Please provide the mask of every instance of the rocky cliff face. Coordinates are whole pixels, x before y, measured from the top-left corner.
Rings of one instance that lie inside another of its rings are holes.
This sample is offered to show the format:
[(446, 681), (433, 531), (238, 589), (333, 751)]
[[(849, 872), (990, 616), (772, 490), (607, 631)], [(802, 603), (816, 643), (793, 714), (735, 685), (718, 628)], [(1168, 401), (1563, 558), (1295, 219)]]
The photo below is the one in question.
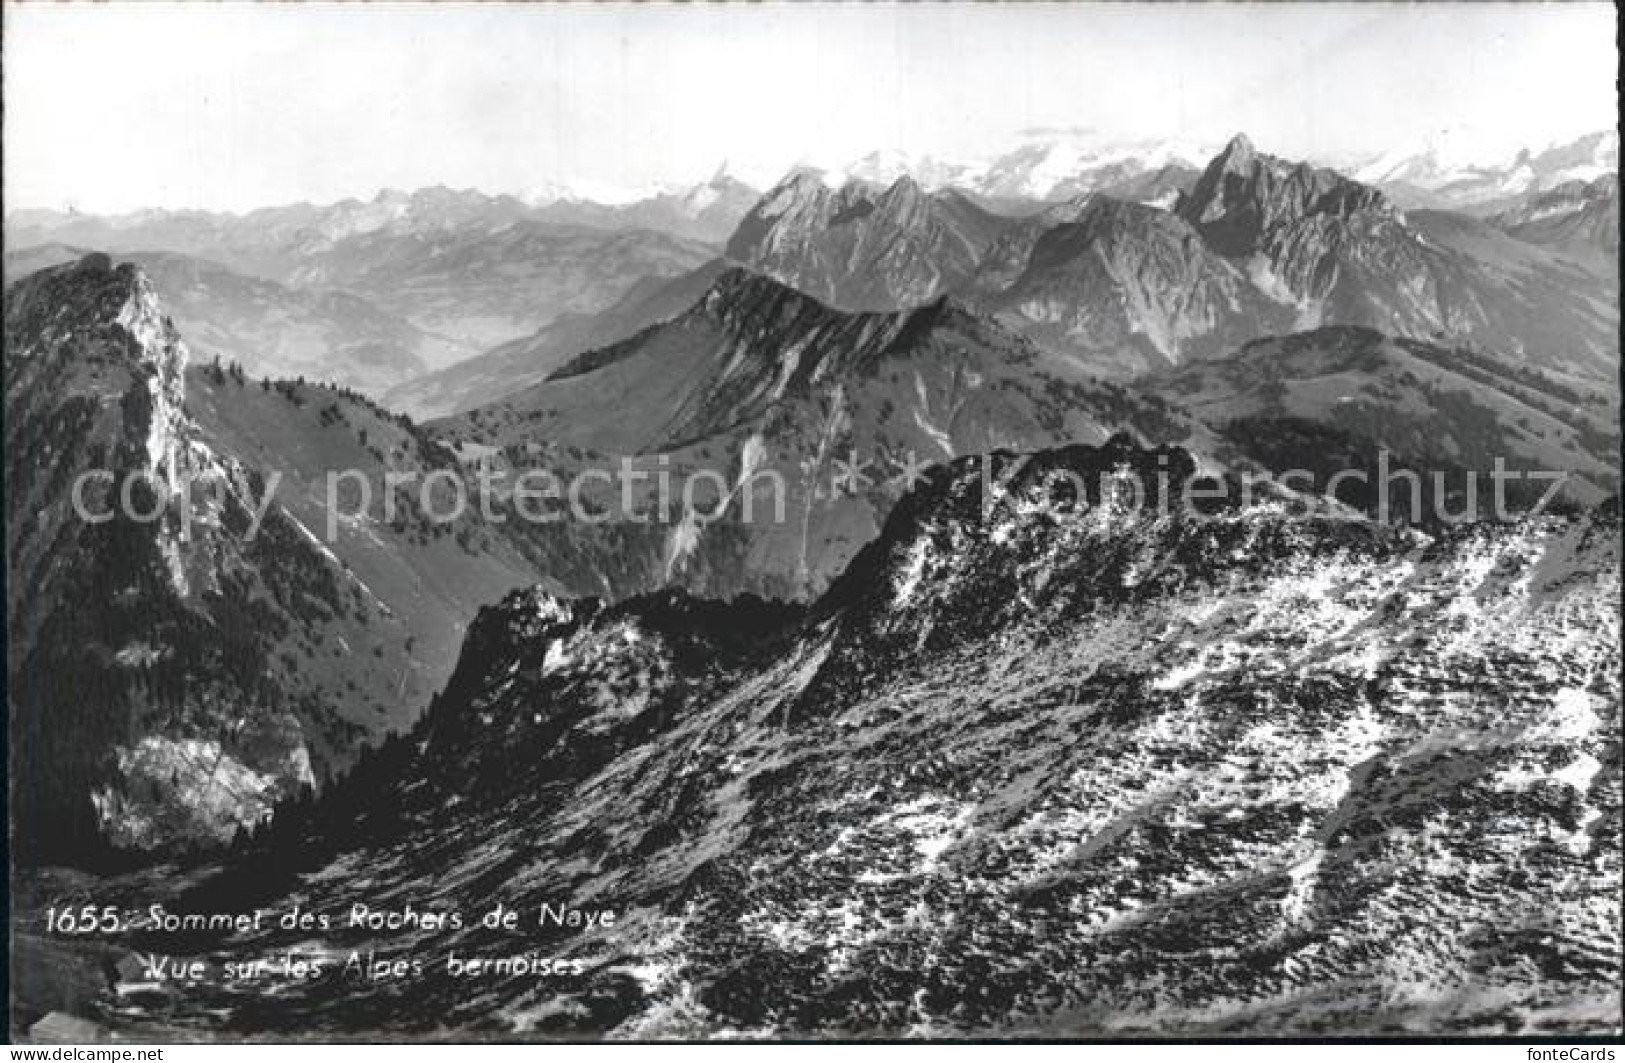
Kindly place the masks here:
[[(202, 260), (239, 277), (234, 283), (272, 282), (286, 290), (269, 293), (290, 304), (343, 292), (370, 303), (371, 316), (391, 318), (393, 332), (419, 334), (418, 354), (433, 368), (532, 332), (561, 314), (594, 312), (612, 304), (646, 276), (672, 277), (702, 264), (715, 254), (715, 246), (672, 233), (620, 225), (617, 232), (552, 221), (515, 197), (436, 187), (407, 192), (384, 190), (371, 199), (316, 205), (306, 203), (264, 208), (240, 216), (199, 211), (150, 211), (118, 217), (41, 212), (7, 219), (7, 251), (59, 244), (114, 253), (172, 252)], [(304, 369), (282, 359), (270, 367), (289, 376)], [(262, 331), (256, 344), (268, 359), (274, 348)], [(643, 220), (670, 213), (658, 210)]]
[(1292, 163), (1255, 151), (1245, 137), (1237, 137), (1212, 161), (1192, 191), (1174, 210), (1198, 229), (1211, 247), (1247, 272), (1258, 290), (1293, 313), (1297, 330), (1333, 324), (1362, 326), (1405, 336), (1469, 343), (1510, 358), (1607, 381), (1617, 360), (1617, 303), (1607, 285), (1566, 263), (1503, 248), (1475, 222), (1458, 216), (1407, 218), (1378, 191), (1329, 171)]
[[(448, 910), (557, 901), (618, 911), (613, 928), (542, 935), (536, 944), (584, 966), (572, 979), (456, 982), (433, 972), (406, 985), (324, 981), (274, 996), (202, 989), (173, 1021), (245, 1029), (486, 1030), (499, 1037), (591, 1032), (631, 1037), (882, 1035), (1313, 1034), (1319, 1031), (1573, 1034), (1618, 1028), (1620, 944), (1619, 516), (1460, 528), (1436, 539), (1304, 509), (1287, 494), (1209, 500), (1181, 517), (1161, 514), (1194, 473), (1188, 454), (1112, 443), (944, 468), (901, 504), (841, 581), (806, 613), (660, 597), (609, 607), (520, 593), (480, 616), (454, 679), (417, 736), (370, 761), (332, 809), (288, 814), (223, 889), (331, 913), (393, 895)], [(502, 948), (500, 936), (474, 928), (385, 935), (385, 955)], [(275, 933), (216, 940), (215, 958), (287, 944)], [(305, 950), (349, 948), (300, 934)]]
[[(186, 350), (139, 270), (93, 255), (74, 265), (45, 270), (8, 290), (6, 320), (8, 634), (14, 754), (27, 769), (15, 772), (17, 841), (22, 854), (86, 852), (99, 840), (134, 846), (195, 838), (224, 837), (268, 811), (276, 800), (313, 781), (308, 745), (295, 707), (264, 697), (264, 652), (251, 635), (264, 605), (238, 577), (259, 560), (269, 569), (309, 564), (305, 554), (256, 559), (239, 538), (257, 507), (249, 471), (210, 452), (184, 413)], [(93, 469), (107, 472), (80, 494), (94, 524), (72, 510), (73, 481)], [(189, 484), (198, 504), (188, 512), (174, 499)]]
[(1318, 169), (1302, 163), (1294, 165), (1256, 151), (1247, 137), (1238, 135), (1208, 165), (1188, 196), (1183, 197), (1175, 210), (1200, 230), (1215, 251), (1228, 257), (1245, 257), (1278, 244), (1286, 231), (1309, 218), (1347, 219), (1366, 214), (1398, 219), (1398, 213), (1381, 193), (1326, 169)]
[(434, 526), (404, 500), (393, 523), (381, 519), (383, 485), (374, 484), (372, 509), (343, 521), (337, 537), (323, 542), (325, 471), (355, 469), (380, 482), (386, 470), (421, 478), (434, 463), (456, 466), (449, 456), (354, 394), (285, 382), (253, 381), (217, 368), (187, 369), (188, 350), (140, 269), (92, 256), (30, 275), (6, 290), (6, 509), (11, 733), (18, 771), (14, 822), (20, 859), (86, 861), (116, 849), (181, 849), (225, 842), (280, 801), (348, 766), (368, 743), (412, 723), (453, 664), (463, 616), (512, 587), (539, 578), (528, 559), (488, 538), (468, 520)]
[[(91, 256), (75, 267), (50, 271), (36, 282), (7, 293), (8, 541), (14, 574), (41, 586), (49, 581), (49, 548), (56, 539), (77, 537), (85, 528), (70, 519), (64, 487), (72, 476), (88, 467), (89, 449), (148, 481), (153, 491), (174, 491), (184, 475), (207, 463), (188, 446), (182, 409), (187, 351), (159, 309), (151, 287), (133, 266), (114, 269), (106, 256)], [(155, 532), (162, 555), (177, 557), (176, 528), (163, 521)], [(12, 628), (12, 653), (27, 652), (31, 645), (26, 632)], [(165, 565), (170, 583), (184, 591), (185, 570)]]
[(928, 193), (906, 176), (883, 189), (857, 180), (831, 190), (816, 173), (798, 172), (767, 193), (742, 221), (727, 245), (728, 256), (836, 307), (853, 310), (889, 310), (922, 304), (961, 286), (974, 270), (983, 252), (1008, 223), (953, 191)]

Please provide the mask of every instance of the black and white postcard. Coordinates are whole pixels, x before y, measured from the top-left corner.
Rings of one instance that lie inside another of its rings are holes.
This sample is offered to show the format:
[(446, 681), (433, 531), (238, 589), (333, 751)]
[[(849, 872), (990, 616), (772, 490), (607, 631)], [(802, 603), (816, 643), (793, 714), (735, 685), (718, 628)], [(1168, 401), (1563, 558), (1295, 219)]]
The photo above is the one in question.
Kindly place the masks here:
[(1616, 12), (1611, 4), (1097, 3), (29, 3), (4, 3), (4, 479), (10, 855), (10, 1030), (14, 1042), (156, 1045), (198, 1042), (1522, 1040), (1577, 1044), (1621, 1035), (1620, 307)]

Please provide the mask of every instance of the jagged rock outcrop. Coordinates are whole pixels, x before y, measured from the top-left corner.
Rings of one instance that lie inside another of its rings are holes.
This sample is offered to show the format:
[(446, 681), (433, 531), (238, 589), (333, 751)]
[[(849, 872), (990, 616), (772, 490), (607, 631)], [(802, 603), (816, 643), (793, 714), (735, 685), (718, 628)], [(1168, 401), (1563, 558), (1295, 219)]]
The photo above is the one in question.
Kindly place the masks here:
[(16, 840), (23, 857), (84, 857), (103, 842), (135, 847), (173, 841), (222, 840), (268, 811), (277, 800), (313, 782), (308, 747), (292, 707), (268, 696), (263, 651), (252, 638), (263, 606), (236, 571), (253, 563), (239, 537), (258, 509), (249, 473), (203, 446), (184, 411), (186, 348), (157, 303), (151, 285), (135, 267), (95, 255), (34, 275), (8, 289), (6, 301), (6, 401), (8, 636), (14, 760)]
[(741, 223), (727, 245), (727, 256), (837, 307), (852, 310), (890, 310), (923, 304), (962, 285), (976, 268), (982, 254), (1009, 223), (951, 190), (928, 194), (910, 177), (901, 177), (884, 189), (855, 180), (830, 189), (816, 172), (798, 171), (767, 193)]
[(1227, 257), (1244, 257), (1277, 246), (1288, 230), (1309, 219), (1322, 218), (1347, 221), (1361, 215), (1401, 217), (1381, 192), (1350, 180), (1332, 170), (1291, 163), (1257, 152), (1245, 135), (1238, 135), (1211, 161), (1189, 194), (1180, 199), (1175, 211), (1198, 229), (1216, 252)]
[[(455, 461), (416, 431), (352, 393), (291, 382), (252, 381), (217, 364), (188, 368), (187, 348), (141, 269), (96, 255), (28, 275), (6, 290), (6, 510), (11, 738), (17, 766), (13, 823), (20, 861), (95, 862), (114, 850), (179, 850), (223, 844), (264, 817), (273, 805), (349, 766), (367, 744), (413, 723), (454, 663), (461, 616), (540, 573), (515, 547), (496, 542), (467, 517), (431, 524), (411, 498), (397, 498), (392, 521), (383, 516), (386, 470), (412, 481)], [(373, 503), (364, 511), (346, 494), (340, 522), (325, 504), (328, 472), (368, 476)]]
[(990, 306), (1005, 311), (1024, 333), (1042, 345), (1071, 353), (1099, 373), (1126, 377), (1228, 349), (1256, 335), (1290, 329), (1293, 316), (1256, 289), (1245, 274), (1208, 247), (1198, 232), (1178, 217), (1158, 209), (1099, 195), (1050, 209), (994, 248), (975, 281)]
[(1589, 182), (1571, 181), (1546, 191), (1530, 195), (1523, 201), (1491, 217), (1489, 221), (1520, 240), (1550, 249), (1595, 267), (1606, 274), (1617, 275), (1619, 262), (1619, 182), (1617, 173), (1607, 173)]
[(1257, 151), (1240, 135), (1212, 160), (1189, 195), (1181, 198), (1174, 211), (1200, 231), (1210, 246), (1246, 272), (1258, 290), (1292, 313), (1296, 331), (1328, 325), (1355, 325), (1409, 337), (1470, 344), (1507, 358), (1610, 381), (1617, 363), (1617, 300), (1607, 284), (1567, 263), (1505, 246), (1490, 227), (1461, 216), (1400, 212), (1378, 191), (1330, 171), (1292, 163)]

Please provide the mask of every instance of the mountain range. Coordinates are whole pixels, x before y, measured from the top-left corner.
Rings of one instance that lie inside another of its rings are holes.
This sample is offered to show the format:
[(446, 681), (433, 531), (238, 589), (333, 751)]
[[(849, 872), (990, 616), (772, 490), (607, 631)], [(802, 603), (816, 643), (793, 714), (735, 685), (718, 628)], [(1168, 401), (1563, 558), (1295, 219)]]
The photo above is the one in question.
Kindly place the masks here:
[(954, 190), (927, 193), (906, 177), (883, 190), (852, 181), (833, 191), (811, 174), (796, 174), (763, 197), (727, 246), (731, 258), (846, 309), (898, 309), (951, 292), (991, 311), (1038, 343), (1121, 377), (1230, 348), (1244, 338), (1327, 325), (1359, 325), (1413, 336), (1469, 342), (1560, 370), (1608, 378), (1615, 363), (1617, 308), (1612, 277), (1504, 234), (1488, 223), (1453, 214), (1400, 211), (1383, 193), (1335, 173), (1265, 155), (1240, 136), (1218, 153), (1170, 212), (1092, 194), (1023, 218), (990, 214)]
[[(1617, 178), (1546, 181), (1600, 159), (1604, 144), (1525, 159), (1542, 176), (1483, 216), (1421, 206), (1342, 172), (1269, 155), (1238, 135), (1199, 167), (1170, 152), (1091, 171), (1040, 202), (1045, 155), (985, 186), (946, 166), (929, 182), (878, 155), (849, 176), (798, 170), (756, 199), (723, 171), (705, 189), (612, 208), (441, 190), (247, 214), (7, 220), (5, 449), (11, 733), (19, 758), (15, 838), (25, 864), (124, 868), (100, 892), (194, 907), (290, 902), (333, 912), (369, 895), (454, 907), (562, 896), (623, 913), (615, 928), (543, 940), (584, 971), (567, 987), (516, 981), (256, 992), (209, 984), (160, 1014), (134, 986), (82, 1005), (111, 1026), (287, 1032), (310, 1020), (418, 1032), (430, 1021), (528, 1035), (1292, 1033), (1334, 1029), (1581, 1033), (1617, 1020), (1619, 851)], [(1490, 469), (1563, 475), (1544, 515), (1452, 522), (1490, 488)], [(345, 942), (244, 932), (187, 941), (200, 959), (297, 946), (337, 955)], [(577, 486), (573, 519), (526, 520), (517, 483), (541, 471)], [(1202, 481), (1223, 497), (1174, 515), (1122, 502), (1125, 481), (1155, 485), (1147, 504)], [(86, 497), (99, 512), (136, 473), (138, 511), (91, 524), (72, 515), (76, 480), (101, 468)], [(19, 937), (49, 952), (36, 912), (61, 891), (49, 869), (25, 882)], [(393, 949), (494, 948), (474, 927), (394, 938)], [(1417, 494), (1391, 509), (1372, 486), (1385, 468), (1418, 475)], [(442, 521), (438, 504), (494, 482), (486, 503)], [(185, 874), (163, 883), (142, 862), (196, 850)], [(203, 501), (189, 511), (166, 493), (194, 481)]]
[(646, 278), (680, 274), (711, 258), (711, 246), (682, 235), (619, 224), (611, 228), (553, 221), (518, 198), (436, 188), (409, 193), (383, 192), (371, 201), (350, 200), (324, 207), (301, 204), (236, 215), (158, 211), (111, 218), (40, 212), (7, 215), (7, 277), (48, 260), (62, 261), (84, 250), (165, 257), (153, 277), (178, 312), (195, 312), (190, 328), (200, 349), (285, 377), (304, 374), (316, 350), (300, 336), (315, 334), (341, 354), (320, 377), (381, 395), (390, 387), (533, 331), (562, 315), (602, 310)]
[[(1166, 205), (1157, 195), (1176, 185), (1170, 184), (1143, 198), (1132, 191), (1158, 173), (1186, 188), (1217, 149), (1217, 142), (1113, 136), (1091, 129), (1034, 129), (1024, 131), (1011, 146), (986, 158), (950, 160), (898, 151), (878, 151), (823, 167), (831, 184), (854, 179), (885, 186), (906, 175), (931, 191), (952, 187), (986, 200), (1006, 204), (1057, 202), (1091, 191)], [(1539, 147), (1524, 148), (1503, 159), (1465, 153), (1449, 143), (1394, 149), (1375, 154), (1343, 154), (1315, 160), (1385, 192), (1401, 206), (1463, 210), (1478, 214), (1490, 213), (1523, 196), (1548, 190), (1576, 179), (1586, 183), (1618, 170), (1618, 136), (1616, 130), (1604, 130)]]
[(541, 219), (566, 224), (618, 230), (647, 230), (666, 233), (715, 245), (724, 243), (747, 211), (752, 207), (759, 196), (758, 190), (729, 173), (725, 163), (708, 181), (690, 187), (662, 191), (625, 203), (602, 203), (575, 193), (531, 197), (535, 215)]
[[(798, 599), (825, 586), (875, 532), (908, 481), (900, 471), (992, 448), (1026, 449), (1077, 438), (1102, 439), (1113, 429), (1141, 421), (1151, 434), (1173, 424), (1158, 402), (1093, 379), (1072, 361), (1052, 355), (947, 297), (914, 310), (852, 313), (834, 309), (797, 290), (736, 267), (721, 274), (690, 309), (618, 343), (582, 355), (513, 397), (429, 426), (444, 443), (494, 448), (517, 472), (535, 464), (566, 473), (614, 466), (624, 457), (667, 472), (679, 484), (706, 478), (726, 486), (728, 509), (717, 522), (681, 522), (669, 529), (661, 578), (719, 598), (742, 591)], [(706, 498), (706, 513), (721, 500)]]

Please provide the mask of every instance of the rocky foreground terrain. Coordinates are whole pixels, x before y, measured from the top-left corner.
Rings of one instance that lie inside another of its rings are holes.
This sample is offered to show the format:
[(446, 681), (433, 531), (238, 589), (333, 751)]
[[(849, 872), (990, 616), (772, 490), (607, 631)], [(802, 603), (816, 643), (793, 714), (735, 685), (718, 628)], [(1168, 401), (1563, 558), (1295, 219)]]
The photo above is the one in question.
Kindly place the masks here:
[[(99, 886), (96, 901), (193, 913), (263, 907), (330, 915), (331, 929), (98, 938), (112, 988), (86, 996), (81, 1011), (125, 1036), (479, 1034), (494, 1036), (1349, 1034), (1567, 1034), (1617, 1032), (1620, 1013), (1619, 515), (1611, 505), (1581, 517), (1459, 527), (1431, 536), (1388, 528), (1277, 491), (1172, 517), (1160, 507), (1195, 471), (1186, 453), (1108, 444), (953, 463), (905, 498), (841, 579), (810, 607), (706, 603), (672, 592), (613, 605), (520, 592), (478, 615), (451, 683), (410, 738), (391, 742), (313, 807), (291, 807), (225, 867), (152, 872)], [(611, 927), (485, 930), (472, 920), (498, 902), (531, 914), (544, 904), (616, 913)], [(535, 954), (580, 965), (568, 975), (459, 978), (445, 973), (446, 956)], [(218, 964), (290, 951), (328, 966), (318, 979), (224, 983)], [(352, 906), (474, 913), (462, 928), (344, 930)], [(167, 992), (128, 971), (131, 948), (207, 960), (212, 974)], [(368, 979), (343, 968), (352, 949), (368, 960), (421, 960), (421, 971)], [(25, 904), (63, 903), (72, 881), (46, 876), (25, 886)], [(1125, 505), (1127, 476), (1155, 486), (1145, 506)], [(40, 940), (32, 915), (17, 924), (23, 945)]]

